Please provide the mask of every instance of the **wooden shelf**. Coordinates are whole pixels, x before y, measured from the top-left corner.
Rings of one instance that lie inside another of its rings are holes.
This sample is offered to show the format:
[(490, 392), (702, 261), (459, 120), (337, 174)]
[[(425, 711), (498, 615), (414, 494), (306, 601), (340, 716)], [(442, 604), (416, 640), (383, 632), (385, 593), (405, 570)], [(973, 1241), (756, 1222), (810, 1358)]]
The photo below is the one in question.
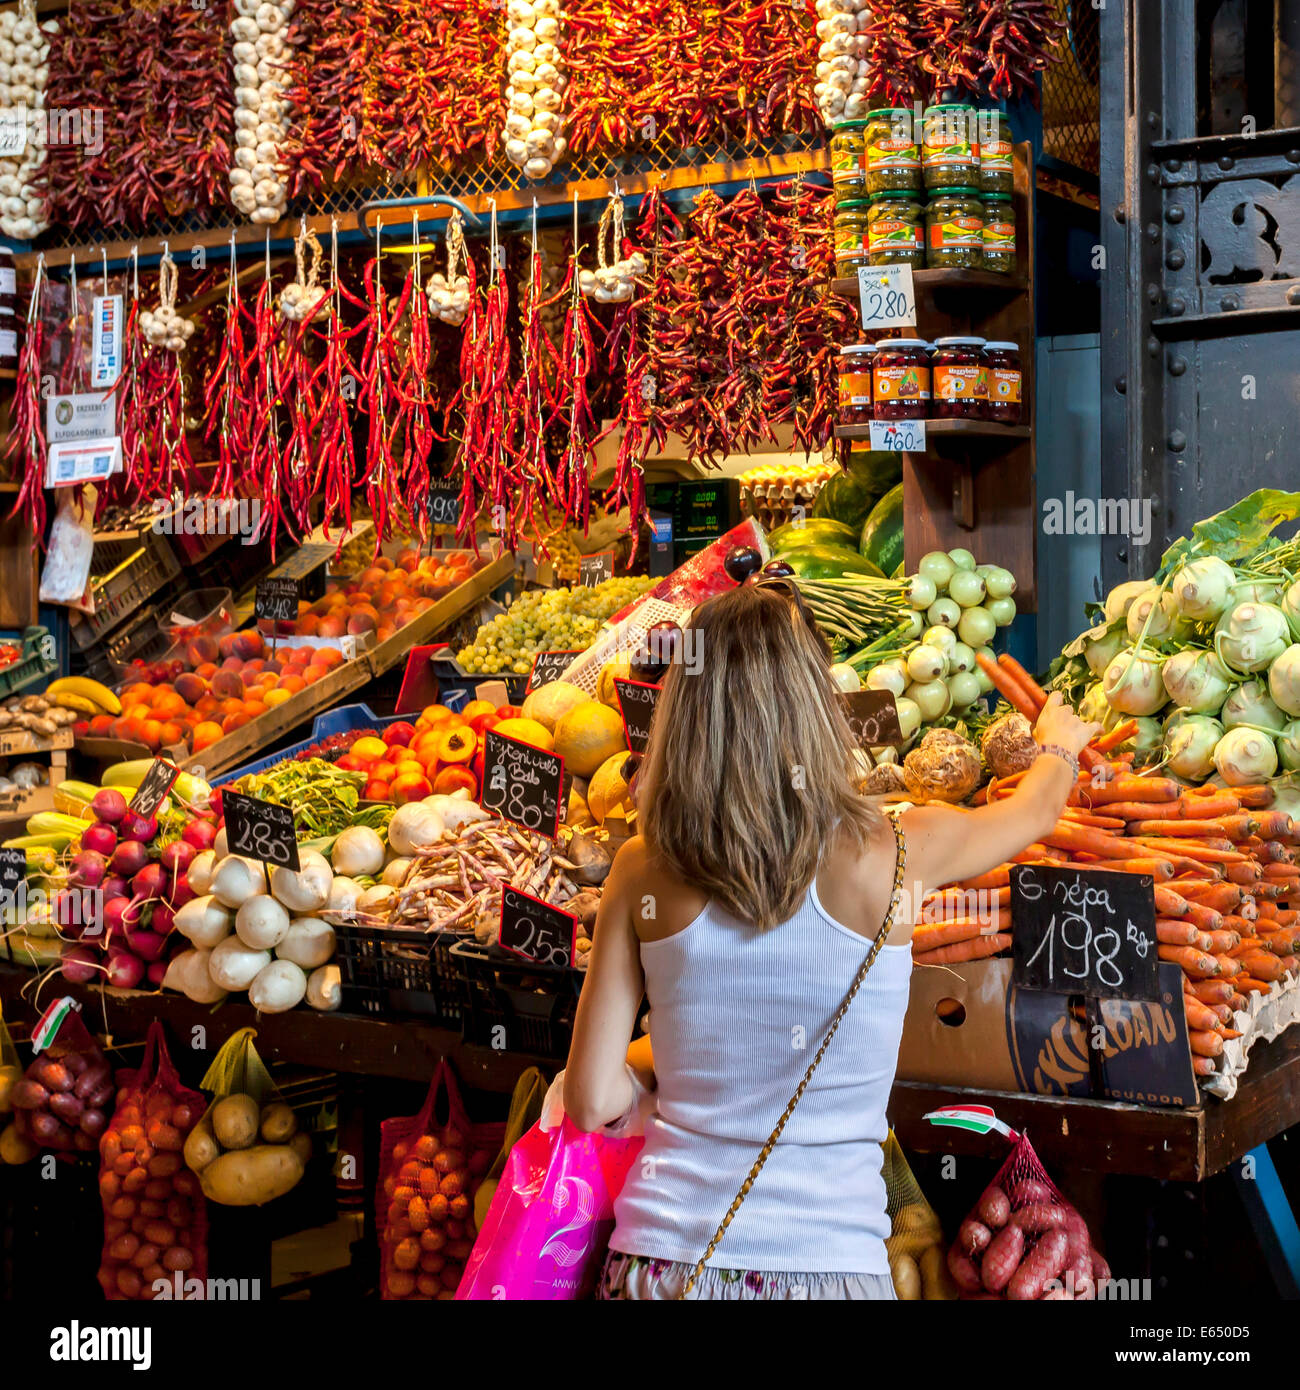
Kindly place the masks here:
[[(1028, 289), (1028, 279), (1022, 274), (1007, 275), (995, 272), (944, 268), (913, 270), (914, 286), (918, 293), (957, 292), (976, 294), (1014, 296)], [(837, 294), (852, 298), (858, 298), (859, 290), (857, 276), (834, 278), (831, 283), (832, 290)]]
[[(991, 446), (1002, 442), (1026, 440), (1032, 437), (1032, 428), (1027, 425), (1008, 425), (986, 421), (962, 419), (926, 420), (927, 443), (934, 441), (942, 442), (955, 440), (965, 444), (986, 443)], [(870, 438), (870, 425), (835, 426), (835, 437), (860, 440)]]

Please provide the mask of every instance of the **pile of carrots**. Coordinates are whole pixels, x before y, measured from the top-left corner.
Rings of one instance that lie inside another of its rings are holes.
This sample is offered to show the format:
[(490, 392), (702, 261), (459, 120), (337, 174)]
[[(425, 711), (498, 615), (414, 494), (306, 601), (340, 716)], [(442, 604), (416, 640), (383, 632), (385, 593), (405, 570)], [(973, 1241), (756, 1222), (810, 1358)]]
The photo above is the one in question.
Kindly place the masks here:
[[(1269, 811), (1275, 795), (1269, 786), (1187, 788), (1167, 777), (1134, 773), (1131, 754), (1112, 753), (1137, 727), (1128, 721), (1092, 741), (1080, 757), (1080, 777), (1053, 832), (1015, 857), (1017, 863), (1069, 865), (1148, 875), (1153, 878), (1159, 959), (1177, 964), (1183, 973), (1188, 1032), (1196, 1074), (1213, 1075), (1225, 1041), (1241, 1035), (1232, 1026), (1233, 1012), (1248, 1008), (1248, 994), (1269, 992), (1275, 982), (1300, 973), (1300, 913), (1283, 905), (1300, 899), (1299, 829), (1285, 813)], [(1002, 911), (1009, 907), (1011, 863), (928, 897), (913, 936), (914, 961), (919, 964), (951, 964), (990, 957), (1009, 950), (1012, 938)], [(980, 664), (1011, 707), (1034, 721), (1047, 695), (1013, 658), (1002, 655), (995, 664), (980, 656)], [(990, 782), (981, 795), (992, 801), (1011, 794), (1022, 774)], [(970, 890), (985, 890), (978, 915), (966, 911)]]

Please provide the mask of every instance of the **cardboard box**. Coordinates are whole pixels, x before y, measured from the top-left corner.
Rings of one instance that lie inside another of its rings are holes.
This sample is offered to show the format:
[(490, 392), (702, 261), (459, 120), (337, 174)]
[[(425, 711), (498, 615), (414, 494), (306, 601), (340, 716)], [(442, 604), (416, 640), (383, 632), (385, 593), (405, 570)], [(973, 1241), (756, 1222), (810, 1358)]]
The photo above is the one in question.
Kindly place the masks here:
[(1169, 963), (1160, 964), (1161, 1000), (1144, 1003), (1108, 999), (1099, 1001), (1012, 986), (1012, 961), (1001, 959), (950, 967), (914, 968), (897, 1069), (898, 1080), (1008, 1092), (1118, 1100), (1143, 1105), (1185, 1107), (1200, 1103), (1188, 1042), (1180, 969)]

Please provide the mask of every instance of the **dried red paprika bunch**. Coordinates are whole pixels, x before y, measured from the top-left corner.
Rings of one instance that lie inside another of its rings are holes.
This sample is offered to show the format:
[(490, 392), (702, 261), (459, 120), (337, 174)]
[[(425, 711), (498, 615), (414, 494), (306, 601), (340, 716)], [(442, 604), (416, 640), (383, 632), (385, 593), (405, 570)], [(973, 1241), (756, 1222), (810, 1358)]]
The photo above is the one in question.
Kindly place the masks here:
[(23, 514), (30, 521), (33, 548), (43, 539), (46, 517), (44, 482), (46, 454), (41, 378), (44, 331), (41, 310), (42, 291), (46, 282), (43, 253), (37, 260), (18, 365), (5, 459), (21, 484), (11, 515)]
[(1053, 62), (1059, 61), (1059, 44), (1066, 25), (1048, 0), (980, 0), (980, 17), (973, 36), (974, 42), (984, 50), (986, 59), (979, 76), (994, 98), (1010, 98), (1021, 94), (1038, 95), (1037, 74)]

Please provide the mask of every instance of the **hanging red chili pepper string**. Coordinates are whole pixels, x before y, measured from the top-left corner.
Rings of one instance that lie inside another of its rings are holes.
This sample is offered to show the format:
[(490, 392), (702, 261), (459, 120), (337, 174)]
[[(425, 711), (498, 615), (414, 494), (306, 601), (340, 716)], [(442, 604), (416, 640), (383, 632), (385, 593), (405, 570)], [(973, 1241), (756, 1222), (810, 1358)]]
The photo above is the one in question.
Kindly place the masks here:
[(534, 198), (531, 243), (521, 341), (522, 369), (512, 391), (507, 428), (508, 449), (514, 464), (512, 475), (516, 481), (515, 503), (502, 530), (514, 540), (522, 523), (529, 523), (540, 554), (545, 555), (546, 522), (538, 524), (537, 507), (540, 502), (543, 516), (549, 520), (549, 500), (554, 487), (545, 452), (545, 410), (552, 406), (546, 375), (546, 364), (554, 355), (542, 324), (543, 262), (537, 230), (537, 202)]
[(41, 383), (41, 364), (44, 334), (41, 312), (42, 289), (47, 280), (42, 252), (38, 257), (28, 309), (23, 344), (18, 361), (14, 396), (5, 459), (20, 474), (21, 484), (11, 516), (22, 514), (30, 521), (33, 549), (42, 543), (46, 519), (46, 502), (44, 493), (46, 450)]
[(590, 376), (596, 364), (592, 313), (580, 287), (577, 199), (574, 195), (574, 245), (565, 286), (569, 300), (565, 321), (563, 346), (561, 354), (563, 394), (566, 405), (565, 442), (555, 473), (555, 490), (569, 524), (580, 520), (585, 535), (590, 523), (590, 480), (594, 467), (593, 440), (596, 430), (590, 403)]
[(133, 387), (134, 426), (143, 442), (138, 457), (137, 477), (144, 497), (169, 497), (177, 484), (189, 487), (192, 465), (185, 428), (185, 391), (180, 355), (195, 326), (182, 317), (175, 307), (179, 284), (177, 266), (165, 241), (159, 267), (159, 304), (155, 310), (142, 310), (137, 318), (143, 356)]
[(238, 469), (243, 466), (249, 451), (247, 424), (252, 405), (243, 391), (242, 380), (245, 356), (234, 232), (230, 239), (230, 252), (223, 333), (217, 361), (205, 384), (204, 442), (210, 444), (215, 432), (217, 439), (217, 465), (209, 492), (210, 497), (227, 498), (235, 495)]
[(279, 407), (281, 392), (279, 353), (279, 316), (276, 309), (270, 258), (270, 239), (268, 230), (265, 245), (264, 276), (257, 294), (251, 316), (252, 344), (242, 366), (249, 383), (250, 403), (246, 471), (262, 501), (262, 511), (257, 533), (259, 540), (270, 534), (272, 559), (275, 555), (280, 525), (290, 529), (281, 489), (281, 453)]
[(364, 313), (365, 305), (342, 287), (338, 267), (338, 219), (334, 217), (331, 228), (331, 287), (324, 356), (313, 383), (320, 404), (311, 426), (318, 440), (323, 491), (322, 531), (327, 540), (336, 515), (341, 515), (344, 529), (351, 528), (351, 499), (356, 467), (349, 402), (355, 399), (356, 371), (346, 344), (366, 327), (363, 320), (350, 329), (345, 328), (343, 320), (343, 302)]
[(987, 59), (979, 74), (996, 100), (1026, 93), (1038, 101), (1037, 73), (1060, 59), (1060, 39), (1066, 28), (1065, 21), (1046, 0), (980, 0), (981, 16), (974, 32), (974, 42), (985, 49)]
[(430, 482), (429, 465), (434, 437), (430, 416), (429, 374), (431, 354), (428, 296), (424, 288), (418, 213), (412, 212), (412, 261), (402, 296), (406, 306), (405, 349), (394, 385), (394, 393), (399, 403), (399, 411), (393, 423), (393, 437), (401, 441), (401, 477), (399, 494), (422, 549), (428, 535), (427, 505)]

